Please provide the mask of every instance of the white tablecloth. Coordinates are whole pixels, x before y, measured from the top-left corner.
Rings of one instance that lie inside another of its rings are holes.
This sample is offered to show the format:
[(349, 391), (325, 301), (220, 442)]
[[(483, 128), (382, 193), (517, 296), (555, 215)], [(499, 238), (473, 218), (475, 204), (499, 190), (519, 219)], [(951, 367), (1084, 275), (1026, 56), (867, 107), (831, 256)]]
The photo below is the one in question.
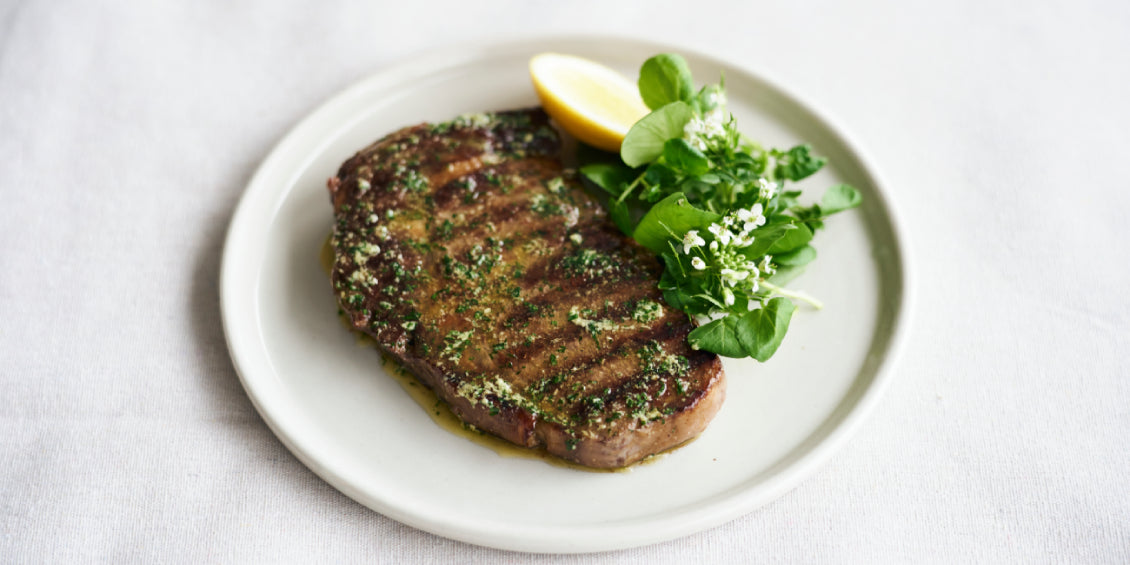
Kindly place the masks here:
[[(585, 562), (608, 559), (632, 563), (735, 562), (1130, 562), (1130, 173), (1130, 3), (1122, 1), (1012, 3), (975, 1), (810, 3), (614, 2), (215, 2), (11, 1), (0, 4), (0, 525), (0, 562), (144, 561), (195, 562)], [(225, 347), (218, 307), (217, 280), (224, 229), (252, 171), (285, 131), (323, 100), (356, 80), (421, 50), (458, 42), (562, 32), (605, 32), (656, 38), (743, 62), (801, 93), (849, 130), (882, 169), (909, 234), (917, 304), (895, 381), (860, 433), (819, 472), (783, 499), (721, 527), (667, 543), (608, 554), (557, 558), (514, 554), (450, 541), (398, 524), (348, 499), (296, 461), (264, 425), (239, 384)]]

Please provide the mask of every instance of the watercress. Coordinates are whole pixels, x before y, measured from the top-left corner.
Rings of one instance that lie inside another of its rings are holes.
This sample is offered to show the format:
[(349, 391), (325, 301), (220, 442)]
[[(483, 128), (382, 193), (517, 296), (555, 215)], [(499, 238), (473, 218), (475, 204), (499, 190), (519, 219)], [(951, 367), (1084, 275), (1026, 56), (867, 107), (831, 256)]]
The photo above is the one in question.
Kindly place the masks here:
[(686, 61), (677, 54), (661, 54), (647, 60), (641, 67), (638, 85), (642, 99), (652, 111), (627, 132), (617, 161), (592, 160), (580, 169), (586, 179), (609, 194), (609, 214), (620, 229), (660, 256), (665, 266), (659, 286), (667, 303), (695, 318), (701, 325), (688, 335), (690, 346), (730, 357), (751, 357), (764, 363), (776, 352), (786, 333), (795, 308), (792, 298), (820, 307), (818, 300), (783, 287), (818, 255), (810, 242), (828, 216), (860, 205), (860, 193), (844, 183), (830, 187), (818, 203), (801, 206), (799, 190), (782, 190), (786, 182), (800, 181), (819, 171), (827, 162), (804, 143), (785, 150), (763, 147), (738, 132), (734, 117), (726, 112), (724, 82), (696, 90)]

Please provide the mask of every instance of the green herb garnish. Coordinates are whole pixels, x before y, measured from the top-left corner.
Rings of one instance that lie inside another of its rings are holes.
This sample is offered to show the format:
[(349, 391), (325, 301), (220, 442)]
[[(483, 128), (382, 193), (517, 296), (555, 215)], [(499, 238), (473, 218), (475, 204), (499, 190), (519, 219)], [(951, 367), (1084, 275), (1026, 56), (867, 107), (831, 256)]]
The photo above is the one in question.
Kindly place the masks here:
[(819, 203), (804, 207), (798, 203), (800, 191), (783, 189), (786, 182), (800, 181), (819, 171), (827, 163), (804, 144), (785, 150), (763, 147), (738, 132), (735, 120), (726, 110), (724, 82), (695, 90), (689, 68), (678, 54), (660, 54), (646, 61), (640, 69), (639, 93), (652, 112), (637, 122), (624, 138), (618, 161), (593, 161), (580, 168), (586, 179), (610, 194), (608, 212), (618, 227), (644, 246), (659, 254), (666, 266), (659, 285), (668, 304), (687, 313), (703, 324), (688, 335), (690, 346), (730, 357), (752, 357), (764, 363), (776, 352), (787, 331), (797, 299), (819, 308), (822, 304), (807, 295), (782, 287), (817, 256), (810, 242), (828, 216), (860, 205), (861, 194), (843, 183), (829, 188)]

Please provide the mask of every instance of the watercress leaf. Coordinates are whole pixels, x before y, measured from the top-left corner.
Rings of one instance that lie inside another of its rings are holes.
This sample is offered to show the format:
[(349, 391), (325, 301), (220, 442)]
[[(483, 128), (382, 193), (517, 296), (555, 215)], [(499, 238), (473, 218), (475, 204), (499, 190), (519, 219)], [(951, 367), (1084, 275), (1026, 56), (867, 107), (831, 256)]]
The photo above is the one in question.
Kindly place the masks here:
[(703, 294), (702, 284), (702, 278), (691, 276), (690, 267), (680, 262), (687, 257), (680, 255), (677, 250), (660, 255), (666, 267), (660, 280), (659, 288), (665, 292), (665, 299), (673, 306), (688, 314), (705, 313), (714, 307), (710, 302), (701, 298)]
[(641, 66), (638, 84), (640, 94), (646, 105), (653, 110), (675, 101), (689, 101), (693, 95), (693, 83), (691, 73), (685, 61), (679, 54), (660, 54), (650, 58)]
[(742, 292), (735, 292), (735, 303), (725, 309), (732, 314), (740, 316), (745, 314), (750, 310), (748, 304), (752, 302), (755, 306), (760, 303), (759, 299), (749, 296)]
[(692, 306), (692, 298), (687, 292), (680, 288), (664, 289), (663, 296), (665, 302), (672, 307), (688, 313)]
[[(778, 268), (777, 272), (767, 279), (773, 284), (778, 286), (782, 286), (787, 284), (799, 276), (804, 272), (805, 268), (804, 266), (783, 266)], [(774, 256), (774, 261), (777, 259)]]
[(676, 190), (685, 194), (691, 202), (707, 201), (711, 198), (714, 191), (714, 187), (708, 184), (701, 182), (698, 177), (686, 177), (676, 185)]
[(768, 252), (775, 245), (777, 241), (785, 237), (786, 233), (796, 229), (792, 219), (782, 216), (771, 219), (763, 226), (754, 231), (754, 240), (752, 244), (742, 249), (741, 253), (749, 259), (755, 261)]
[[(745, 208), (750, 208), (759, 201), (758, 192), (756, 188), (743, 190), (738, 186), (733, 197), (733, 204), (730, 210)], [(771, 214), (772, 209), (766, 205), (763, 212), (768, 212), (767, 217)]]
[(653, 163), (645, 170), (644, 179), (649, 185), (659, 188), (674, 184), (677, 177), (676, 172), (669, 167), (661, 163)]
[(721, 182), (721, 178), (717, 174), (711, 173), (706, 173), (698, 176), (698, 180), (703, 183), (713, 185), (717, 184)]
[(686, 102), (675, 101), (658, 108), (634, 124), (626, 135), (621, 147), (621, 158), (628, 166), (637, 167), (656, 160), (662, 154), (664, 145), (667, 140), (683, 136), (683, 129), (693, 115), (693, 110)]
[(779, 178), (795, 181), (805, 178), (813, 174), (823, 167), (826, 162), (824, 158), (812, 155), (810, 146), (803, 144), (794, 147), (783, 153), (776, 152), (777, 164), (774, 173)]
[(619, 196), (627, 186), (635, 179), (636, 175), (633, 170), (621, 164), (605, 163), (592, 163), (579, 168), (583, 176), (594, 184), (614, 196)]
[(799, 206), (799, 198), (802, 193), (799, 191), (784, 191), (778, 197), (782, 205), (787, 208), (793, 208)]
[(683, 193), (674, 193), (654, 205), (644, 216), (636, 227), (633, 236), (638, 243), (657, 253), (662, 253), (668, 250), (668, 242), (680, 238), (690, 229), (705, 230), (710, 224), (722, 220), (720, 215), (696, 208), (690, 204)]
[(813, 218), (817, 218), (822, 215), (819, 203), (808, 206), (792, 205), (789, 210), (799, 219), (805, 221)]
[(703, 292), (699, 292), (692, 295), (692, 298), (697, 299), (696, 303), (700, 303), (701, 307), (697, 310), (692, 311), (689, 313), (704, 313), (712, 309), (717, 310), (725, 310), (727, 307), (713, 295)]
[(669, 166), (690, 175), (703, 175), (710, 169), (710, 163), (706, 156), (697, 148), (693, 146), (684, 139), (680, 137), (666, 141), (663, 151), (663, 158)]
[(742, 153), (738, 152), (729, 158), (730, 164), (736, 167), (741, 167), (746, 169), (750, 169), (758, 167), (762, 163), (747, 153)]
[(712, 352), (725, 357), (742, 358), (749, 356), (745, 348), (738, 339), (737, 328), (740, 316), (734, 315), (729, 315), (724, 318), (718, 319), (697, 328), (688, 334), (688, 342), (693, 348)]
[(610, 199), (609, 206), (609, 215), (618, 228), (626, 235), (632, 235), (634, 228), (629, 208), (625, 202), (613, 199)]
[(854, 188), (845, 184), (838, 184), (829, 188), (823, 196), (820, 202), (820, 210), (824, 216), (834, 214), (858, 206), (862, 201), (862, 195)]
[(766, 253), (773, 254), (783, 253), (794, 250), (806, 245), (813, 238), (813, 233), (805, 224), (796, 224), (794, 229), (786, 230), (766, 251)]
[(670, 272), (671, 279), (677, 286), (689, 284), (688, 276), (691, 268), (689, 264), (684, 263), (685, 256), (680, 255), (674, 241), (668, 241), (668, 251), (660, 255), (666, 268), (664, 272)]
[(813, 232), (823, 228), (823, 223), (820, 219), (824, 215), (819, 204), (814, 204), (810, 206), (793, 205), (788, 209), (795, 217), (806, 225)]
[(791, 301), (782, 297), (775, 297), (761, 308), (740, 316), (729, 316), (738, 318), (735, 324), (735, 336), (743, 349), (747, 354), (760, 362), (765, 362), (776, 352), (788, 330), (789, 324), (796, 307)]
[(816, 258), (817, 254), (816, 249), (809, 245), (805, 245), (792, 251), (772, 256), (772, 262), (780, 266), (800, 266), (808, 264)]
[(676, 269), (669, 263), (665, 260), (665, 264), (667, 268), (665, 268), (661, 276), (658, 284), (658, 288), (664, 290), (675, 289), (679, 287), (681, 278), (677, 276)]
[(713, 301), (707, 299), (709, 295), (699, 294), (691, 295), (691, 299), (686, 306), (684, 311), (691, 316), (702, 315), (704, 316), (717, 309), (712, 302)]
[(650, 203), (653, 203), (662, 199), (665, 193), (661, 186), (657, 185), (648, 185), (640, 192), (639, 199), (640, 199)]

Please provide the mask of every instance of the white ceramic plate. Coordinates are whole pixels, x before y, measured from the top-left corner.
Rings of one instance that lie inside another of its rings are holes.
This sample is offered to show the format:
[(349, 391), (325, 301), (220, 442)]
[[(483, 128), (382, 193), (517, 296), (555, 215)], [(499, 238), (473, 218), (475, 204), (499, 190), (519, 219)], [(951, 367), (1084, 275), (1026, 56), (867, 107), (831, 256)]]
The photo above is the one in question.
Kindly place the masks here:
[[(269, 426), (297, 457), (333, 486), (379, 513), (435, 534), (487, 546), (536, 552), (579, 552), (624, 548), (674, 538), (718, 525), (755, 509), (792, 488), (839, 447), (877, 399), (890, 375), (889, 366), (905, 322), (907, 287), (903, 253), (890, 208), (876, 175), (842, 134), (795, 97), (746, 70), (684, 50), (636, 40), (584, 37), (465, 47), (426, 56), (384, 70), (331, 99), (291, 131), (268, 156), (246, 189), (228, 232), (221, 275), (222, 311), (231, 356), (248, 394)], [(552, 466), (538, 460), (507, 458), (438, 427), (381, 367), (376, 351), (358, 347), (336, 318), (334, 298), (316, 257), (333, 219), (324, 181), (355, 151), (394, 129), (424, 121), (444, 121), (462, 113), (536, 105), (526, 66), (530, 55), (547, 51), (571, 53), (601, 61), (632, 77), (645, 58), (662, 51), (683, 51), (698, 81), (715, 81), (724, 70), (731, 110), (747, 134), (770, 145), (789, 146), (804, 139), (832, 164), (801, 185), (815, 199), (833, 182), (849, 182), (864, 193), (863, 207), (833, 219), (815, 241), (821, 257), (793, 285), (821, 298), (827, 305), (823, 311), (800, 310), (781, 349), (768, 364), (726, 360), (730, 391), (724, 407), (699, 440), (655, 463), (621, 474), (590, 473)]]

